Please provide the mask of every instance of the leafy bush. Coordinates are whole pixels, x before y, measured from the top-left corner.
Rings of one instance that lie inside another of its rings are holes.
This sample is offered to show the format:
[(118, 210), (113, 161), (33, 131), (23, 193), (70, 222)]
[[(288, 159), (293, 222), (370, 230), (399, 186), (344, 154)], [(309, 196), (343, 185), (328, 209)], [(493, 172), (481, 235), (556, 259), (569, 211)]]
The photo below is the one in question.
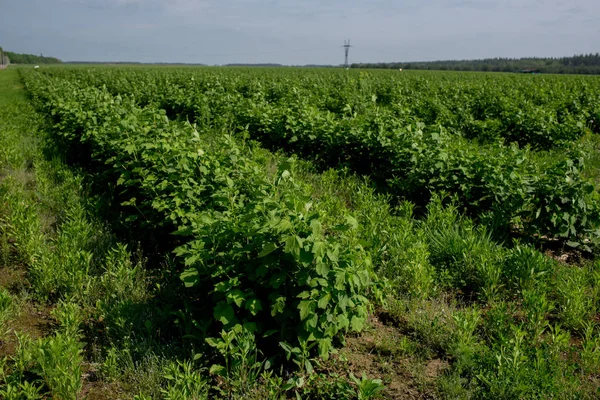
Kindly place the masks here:
[(372, 281), (371, 260), (359, 242), (357, 221), (350, 214), (338, 216), (338, 224), (329, 227), (320, 216), (320, 203), (311, 201), (309, 189), (293, 180), (293, 166), (285, 161), (272, 179), (254, 158), (252, 147), (245, 147), (229, 136), (210, 137), (200, 134), (189, 124), (171, 123), (162, 112), (151, 107), (140, 109), (131, 100), (112, 96), (104, 90), (84, 88), (59, 80), (52, 82), (52, 91), (44, 81), (28, 81), (29, 87), (44, 111), (52, 115), (55, 135), (71, 158), (96, 172), (99, 181), (116, 190), (114, 202), (120, 204), (125, 223), (133, 229), (174, 232), (171, 243), (184, 268), (181, 276), (191, 301), (210, 301), (216, 330), (228, 330), (241, 323), (272, 347), (286, 342), (296, 346), (318, 345), (320, 355), (326, 358), (333, 349), (334, 342), (344, 332), (361, 330), (367, 317), (368, 300), (365, 296)]

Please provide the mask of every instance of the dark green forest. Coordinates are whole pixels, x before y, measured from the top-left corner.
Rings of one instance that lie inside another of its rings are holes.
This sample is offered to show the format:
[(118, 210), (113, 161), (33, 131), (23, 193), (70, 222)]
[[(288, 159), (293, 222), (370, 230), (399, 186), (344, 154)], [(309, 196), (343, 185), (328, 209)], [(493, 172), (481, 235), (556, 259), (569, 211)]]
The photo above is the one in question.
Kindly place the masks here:
[(31, 54), (22, 54), (6, 51), (3, 53), (8, 56), (11, 64), (59, 64), (63, 62), (59, 59), (54, 57), (46, 57), (40, 54), (39, 56)]
[(573, 74), (600, 74), (600, 53), (593, 54), (589, 54), (575, 55), (571, 57), (553, 58), (493, 58), (477, 60), (458, 60), (415, 62), (369, 63), (356, 63), (351, 65), (352, 68), (407, 69), (424, 70), (444, 70), (467, 71), (513, 72), (523, 72), (538, 71), (542, 73)]

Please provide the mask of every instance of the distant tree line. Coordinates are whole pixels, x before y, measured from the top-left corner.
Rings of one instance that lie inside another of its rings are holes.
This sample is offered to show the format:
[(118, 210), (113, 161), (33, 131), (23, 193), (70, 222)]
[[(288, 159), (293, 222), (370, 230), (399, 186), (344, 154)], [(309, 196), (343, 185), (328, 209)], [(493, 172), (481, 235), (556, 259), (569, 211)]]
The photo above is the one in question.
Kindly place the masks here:
[(57, 58), (51, 57), (45, 57), (42, 55), (37, 56), (30, 54), (21, 54), (7, 51), (3, 53), (9, 58), (11, 64), (59, 64), (63, 62)]
[(222, 66), (231, 67), (284, 67), (284, 65), (276, 63), (231, 63), (229, 64), (225, 64)]
[(133, 64), (143, 64), (143, 63), (135, 61), (66, 61), (65, 64), (117, 64), (122, 64), (126, 65)]
[(545, 73), (572, 74), (600, 74), (600, 53), (593, 54), (589, 54), (575, 55), (571, 57), (553, 58), (493, 58), (477, 60), (457, 60), (422, 62), (365, 63), (356, 63), (351, 65), (351, 68), (409, 69), (420, 70), (443, 70), (466, 71), (514, 72), (536, 70)]
[(332, 65), (313, 64), (299, 65), (286, 65), (275, 63), (233, 63), (229, 64), (222, 65), (228, 67), (284, 67), (307, 68), (333, 68), (338, 66)]

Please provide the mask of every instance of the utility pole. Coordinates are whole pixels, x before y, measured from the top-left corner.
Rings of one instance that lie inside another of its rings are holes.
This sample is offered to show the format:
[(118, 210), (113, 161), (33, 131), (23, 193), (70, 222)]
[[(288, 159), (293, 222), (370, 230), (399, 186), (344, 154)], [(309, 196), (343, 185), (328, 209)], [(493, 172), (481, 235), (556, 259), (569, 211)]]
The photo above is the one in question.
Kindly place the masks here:
[(350, 41), (349, 39), (344, 41), (344, 46), (341, 46), (345, 48), (345, 61), (344, 66), (345, 68), (349, 68), (348, 59), (349, 51), (350, 47), (353, 47), (350, 45)]

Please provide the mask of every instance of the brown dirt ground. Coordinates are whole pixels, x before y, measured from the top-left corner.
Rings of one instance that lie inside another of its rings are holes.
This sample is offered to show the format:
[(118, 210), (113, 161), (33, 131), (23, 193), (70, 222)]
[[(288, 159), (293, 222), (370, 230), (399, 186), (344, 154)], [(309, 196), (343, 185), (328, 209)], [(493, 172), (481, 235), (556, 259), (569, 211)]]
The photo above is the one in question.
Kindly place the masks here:
[(370, 320), (370, 329), (358, 336), (349, 338), (346, 347), (340, 352), (348, 361), (349, 367), (355, 376), (361, 376), (363, 372), (370, 378), (381, 379), (386, 386), (386, 390), (383, 393), (384, 397), (390, 399), (436, 399), (434, 383), (435, 379), (441, 375), (448, 366), (448, 362), (438, 359), (422, 360), (412, 354), (400, 354), (389, 349), (404, 336), (397, 328), (383, 324), (378, 317), (374, 316)]

